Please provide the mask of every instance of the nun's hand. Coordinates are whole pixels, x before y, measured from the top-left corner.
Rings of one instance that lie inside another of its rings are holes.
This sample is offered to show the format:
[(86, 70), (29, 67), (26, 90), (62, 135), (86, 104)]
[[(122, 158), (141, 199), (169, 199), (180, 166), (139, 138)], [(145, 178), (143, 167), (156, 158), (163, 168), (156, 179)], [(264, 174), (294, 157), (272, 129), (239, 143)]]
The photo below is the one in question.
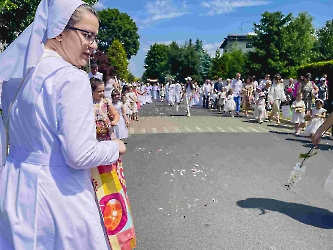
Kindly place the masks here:
[(117, 142), (117, 143), (119, 147), (119, 155), (121, 155), (125, 154), (126, 150), (126, 147), (123, 141), (118, 139), (113, 140), (116, 142)]
[(314, 146), (317, 146), (319, 143), (322, 135), (320, 134), (322, 133), (317, 133), (320, 131), (318, 131), (313, 135), (312, 140), (312, 144), (313, 142)]

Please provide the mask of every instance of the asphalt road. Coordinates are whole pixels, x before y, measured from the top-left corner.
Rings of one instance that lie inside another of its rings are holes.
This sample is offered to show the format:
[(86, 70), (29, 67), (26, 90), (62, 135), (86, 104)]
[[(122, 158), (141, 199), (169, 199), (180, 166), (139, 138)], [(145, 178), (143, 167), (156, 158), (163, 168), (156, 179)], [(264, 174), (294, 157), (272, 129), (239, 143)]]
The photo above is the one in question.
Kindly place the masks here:
[[(290, 190), (286, 190), (285, 185), (294, 165), (299, 162), (298, 155), (307, 152), (311, 146), (308, 139), (294, 136), (291, 129), (287, 127), (277, 127), (270, 123), (258, 124), (250, 122), (244, 118), (221, 117), (213, 112), (197, 108), (192, 110), (191, 117), (175, 116), (173, 108), (157, 104), (142, 107), (140, 121), (132, 124), (133, 132), (127, 140), (127, 153), (123, 158), (127, 183), (138, 241), (137, 250), (188, 250), (225, 249), (246, 250), (250, 249), (291, 250), (309, 249), (328, 250), (333, 249), (333, 200), (328, 197), (323, 189), (324, 183), (333, 166), (331, 151), (333, 147), (332, 139), (324, 139), (319, 147), (319, 153), (306, 161), (306, 171), (300, 182)], [(170, 126), (178, 126), (179, 130), (173, 131)], [(189, 127), (191, 132), (182, 128)], [(228, 126), (236, 131), (227, 130)], [(223, 128), (218, 133), (217, 127)]]

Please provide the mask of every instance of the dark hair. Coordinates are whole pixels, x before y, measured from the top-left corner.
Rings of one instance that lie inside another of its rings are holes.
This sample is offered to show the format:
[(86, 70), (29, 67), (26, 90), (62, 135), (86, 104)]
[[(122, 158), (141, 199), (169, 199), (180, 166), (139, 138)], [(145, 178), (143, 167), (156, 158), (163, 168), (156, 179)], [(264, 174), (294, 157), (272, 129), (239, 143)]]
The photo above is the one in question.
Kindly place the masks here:
[(250, 82), (254, 82), (253, 81), (252, 77), (248, 75), (245, 79), (245, 82), (247, 82), (247, 79), (250, 79)]
[(275, 80), (281, 80), (281, 75), (278, 73), (276, 73), (274, 77)]
[(99, 85), (104, 85), (104, 82), (101, 80), (97, 78), (93, 77), (91, 79), (90, 77), (90, 82), (92, 91), (94, 92)]
[(311, 73), (306, 73), (305, 77), (303, 77), (309, 80), (311, 80), (312, 76)]
[(252, 76), (252, 81), (256, 81), (256, 76), (254, 76), (256, 75)]
[(111, 96), (115, 97), (114, 96), (120, 95), (120, 93), (117, 89), (113, 89), (115, 90), (112, 90), (111, 95)]

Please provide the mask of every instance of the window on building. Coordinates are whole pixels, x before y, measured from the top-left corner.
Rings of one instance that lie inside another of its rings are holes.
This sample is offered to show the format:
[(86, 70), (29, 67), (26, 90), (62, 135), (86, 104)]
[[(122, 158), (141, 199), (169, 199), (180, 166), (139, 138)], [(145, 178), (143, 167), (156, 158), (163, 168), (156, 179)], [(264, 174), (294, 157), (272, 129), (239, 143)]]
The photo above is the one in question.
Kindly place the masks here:
[(224, 51), (227, 52), (227, 50)]
[(252, 48), (253, 47), (252, 43), (246, 43), (246, 48)]

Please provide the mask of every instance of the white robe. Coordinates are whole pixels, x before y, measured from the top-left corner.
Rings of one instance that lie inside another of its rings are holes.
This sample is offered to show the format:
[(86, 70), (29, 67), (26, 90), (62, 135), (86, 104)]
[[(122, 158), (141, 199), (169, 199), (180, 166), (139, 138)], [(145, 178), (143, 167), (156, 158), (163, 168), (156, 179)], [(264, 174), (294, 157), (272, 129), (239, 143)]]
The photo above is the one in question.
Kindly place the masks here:
[[(15, 249), (33, 250), (38, 249), (92, 249), (101, 250), (108, 249), (102, 228), (91, 182), (90, 168), (111, 163), (117, 160), (119, 156), (119, 149), (115, 141), (100, 142), (96, 141), (96, 129), (91, 90), (87, 74), (67, 63), (54, 52), (46, 50), (46, 54), (53, 56), (42, 60), (27, 78), (10, 112), (10, 125), (9, 129), (10, 145), (9, 155), (0, 175), (0, 249), (10, 250)], [(5, 118), (7, 115), (9, 104), (18, 87), (19, 81), (4, 82), (2, 97), (2, 104)]]

